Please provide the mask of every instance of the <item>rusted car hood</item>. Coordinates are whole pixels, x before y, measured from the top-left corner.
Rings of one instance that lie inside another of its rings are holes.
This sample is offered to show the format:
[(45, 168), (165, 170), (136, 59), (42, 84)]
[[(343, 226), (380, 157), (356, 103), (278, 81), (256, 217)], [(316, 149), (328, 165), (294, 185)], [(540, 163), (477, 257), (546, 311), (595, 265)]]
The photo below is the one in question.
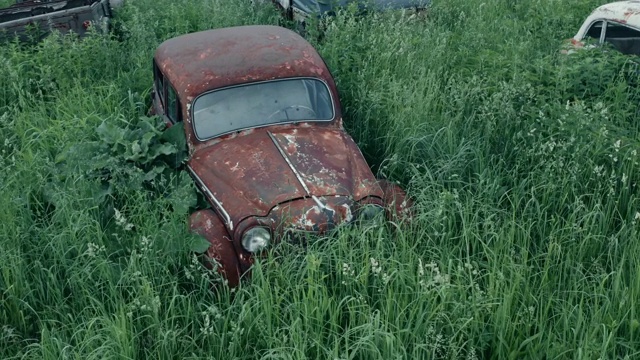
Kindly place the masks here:
[(311, 196), (350, 196), (356, 201), (370, 195), (382, 197), (382, 191), (356, 144), (347, 134), (339, 129), (311, 127), (291, 127), (286, 129), (267, 131), (260, 129), (232, 139), (228, 139), (196, 151), (189, 160), (189, 166), (219, 202), (235, 223), (247, 216), (266, 216), (275, 205), (294, 199)]

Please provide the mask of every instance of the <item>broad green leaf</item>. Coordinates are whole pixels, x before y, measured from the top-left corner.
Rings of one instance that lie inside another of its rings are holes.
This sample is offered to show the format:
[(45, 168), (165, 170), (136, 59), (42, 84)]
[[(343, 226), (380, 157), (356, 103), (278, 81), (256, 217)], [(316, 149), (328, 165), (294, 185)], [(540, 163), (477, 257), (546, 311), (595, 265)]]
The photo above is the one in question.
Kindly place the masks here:
[(186, 138), (184, 132), (184, 122), (180, 122), (172, 126), (168, 129), (161, 135), (161, 139), (170, 143), (174, 145), (178, 150), (185, 151), (187, 150), (186, 143)]
[(199, 254), (204, 253), (209, 248), (210, 244), (208, 240), (202, 236), (194, 234), (193, 235), (189, 237), (189, 247), (188, 245), (189, 250)]
[(97, 127), (96, 131), (101, 140), (106, 143), (112, 145), (122, 142), (125, 137), (125, 129), (120, 128), (106, 121), (103, 121), (102, 124)]
[(166, 143), (164, 144), (159, 144), (151, 148), (148, 155), (150, 159), (154, 159), (161, 155), (169, 155), (173, 154), (177, 152), (177, 149), (174, 144)]
[(160, 174), (163, 172), (164, 168), (160, 166), (156, 166), (154, 167), (144, 175), (144, 181), (150, 181), (154, 179)]

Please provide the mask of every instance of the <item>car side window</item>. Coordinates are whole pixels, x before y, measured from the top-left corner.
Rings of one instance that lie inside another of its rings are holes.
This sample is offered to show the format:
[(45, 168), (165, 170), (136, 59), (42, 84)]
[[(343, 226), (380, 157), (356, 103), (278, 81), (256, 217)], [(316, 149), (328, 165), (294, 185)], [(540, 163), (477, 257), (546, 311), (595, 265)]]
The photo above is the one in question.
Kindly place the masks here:
[(640, 31), (634, 29), (624, 25), (614, 22), (608, 21), (606, 26), (605, 37), (604, 41), (611, 44), (615, 48), (623, 54), (640, 55)]
[(154, 60), (153, 64), (155, 83), (155, 90), (161, 104), (164, 106), (165, 101), (164, 100), (164, 77), (162, 73), (160, 71), (157, 65)]
[(585, 35), (586, 38), (591, 38), (596, 40), (597, 42), (600, 39), (604, 22), (602, 21), (595, 21), (588, 30)]
[(179, 104), (176, 93), (174, 89), (171, 85), (167, 83), (167, 115), (174, 123), (181, 121), (180, 113), (179, 108)]

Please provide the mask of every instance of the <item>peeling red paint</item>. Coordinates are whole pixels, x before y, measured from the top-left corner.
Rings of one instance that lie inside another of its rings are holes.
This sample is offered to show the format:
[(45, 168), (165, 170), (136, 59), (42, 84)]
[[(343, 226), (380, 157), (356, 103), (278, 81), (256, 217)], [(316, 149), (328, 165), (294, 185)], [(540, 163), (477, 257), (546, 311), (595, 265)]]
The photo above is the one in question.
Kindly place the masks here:
[(575, 47), (583, 47), (584, 45), (584, 43), (575, 39), (571, 38), (573, 39), (570, 39), (570, 43)]

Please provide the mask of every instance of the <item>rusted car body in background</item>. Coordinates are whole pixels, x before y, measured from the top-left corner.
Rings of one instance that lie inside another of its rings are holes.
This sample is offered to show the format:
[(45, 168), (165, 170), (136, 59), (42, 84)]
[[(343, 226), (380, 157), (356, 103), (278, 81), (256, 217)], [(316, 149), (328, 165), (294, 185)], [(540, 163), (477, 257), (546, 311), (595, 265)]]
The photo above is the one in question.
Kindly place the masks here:
[(39, 41), (53, 30), (57, 30), (64, 34), (73, 32), (82, 37), (86, 34), (90, 26), (97, 25), (99, 30), (104, 30), (108, 28), (109, 20), (112, 16), (110, 0), (32, 0), (28, 1), (20, 1), (9, 7), (0, 9), (0, 40), (11, 40), (17, 36), (20, 40), (34, 39)]
[(190, 230), (206, 238), (210, 242), (205, 258), (214, 260), (230, 285), (237, 285), (242, 274), (248, 272), (255, 258), (275, 240), (305, 241), (308, 233), (323, 233), (339, 225), (356, 221), (368, 221), (379, 216), (404, 216), (410, 205), (403, 190), (390, 182), (376, 179), (352, 138), (344, 131), (341, 108), (335, 83), (324, 61), (306, 39), (287, 29), (274, 26), (244, 26), (193, 33), (167, 40), (157, 48), (154, 58), (154, 81), (153, 112), (162, 117), (168, 126), (183, 125), (189, 154), (185, 167), (212, 208), (195, 211), (189, 219)]
[(593, 46), (608, 43), (612, 45), (617, 50), (625, 54), (640, 55), (640, 1), (622, 1), (610, 3), (599, 7), (593, 11), (583, 24), (575, 36), (569, 40), (571, 50), (569, 51), (586, 46)]

